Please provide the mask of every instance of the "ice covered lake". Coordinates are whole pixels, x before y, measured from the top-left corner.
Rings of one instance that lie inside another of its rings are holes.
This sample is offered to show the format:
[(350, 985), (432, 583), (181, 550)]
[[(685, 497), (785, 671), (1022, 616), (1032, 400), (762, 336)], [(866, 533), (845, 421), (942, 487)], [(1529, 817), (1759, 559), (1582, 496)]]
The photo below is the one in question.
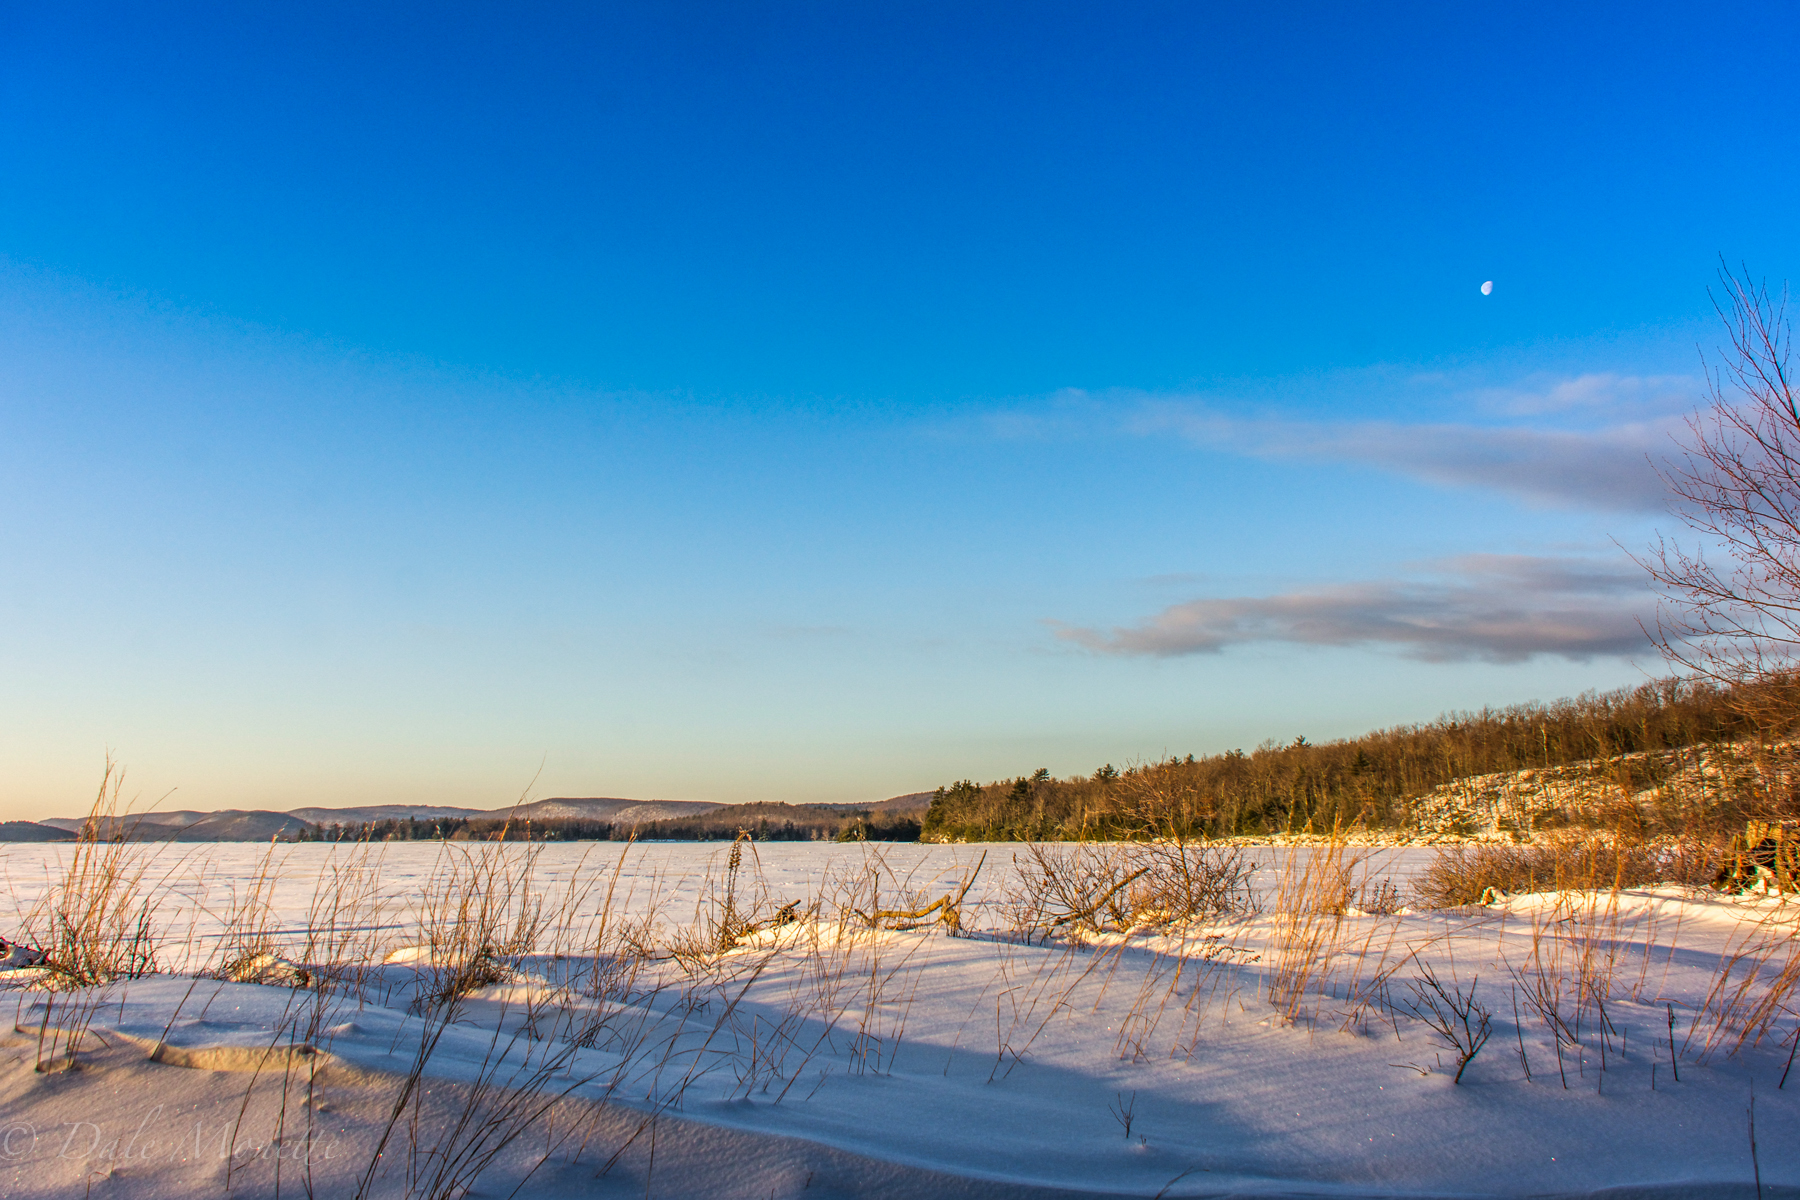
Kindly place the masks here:
[[(220, 843), (168, 844), (153, 848), (144, 874), (159, 896), (159, 918), (171, 934), (171, 962), (187, 956), (183, 942), (192, 930), (192, 951), (203, 955), (217, 935), (233, 901), (261, 877), (272, 878), (271, 908), (284, 935), (300, 931), (331, 863), (373, 861), (378, 865), (387, 936), (403, 941), (417, 917), (414, 903), (446, 858), (471, 844), (403, 841), (373, 845)], [(981, 865), (967, 898), (971, 927), (991, 927), (1003, 920), (997, 909), (1014, 882), (1020, 844), (841, 843), (773, 841), (752, 844), (746, 876), (764, 888), (775, 906), (816, 896), (823, 882), (879, 864), (885, 886), (940, 892), (959, 885)], [(655, 907), (667, 920), (690, 920), (710, 878), (720, 878), (731, 849), (724, 842), (549, 842), (535, 845), (534, 886), (546, 902), (617, 875), (614, 903), (628, 909)], [(0, 843), (0, 878), (6, 883), (12, 929), (41, 898), (72, 853), (69, 843)], [(1391, 878), (1402, 887), (1435, 853), (1427, 847), (1355, 849), (1368, 878)], [(1247, 846), (1241, 851), (1253, 867), (1252, 885), (1260, 892), (1270, 891), (1293, 855), (1312, 851)], [(508, 842), (502, 851), (515, 859), (527, 853), (527, 846)], [(598, 906), (605, 894), (589, 894), (590, 904)]]
[[(0, 976), (11, 1021), (0, 1055), (0, 1192), (10, 1197), (269, 1195), (472, 1195), (749, 1197), (1378, 1196), (1800, 1196), (1800, 1076), (1788, 1082), (1800, 976), (1800, 904), (1664, 888), (1510, 896), (1490, 906), (1432, 912), (1364, 912), (1294, 886), (1317, 851), (1250, 849), (1253, 908), (1111, 931), (1019, 927), (1023, 846), (767, 843), (742, 848), (733, 873), (727, 844), (394, 845), (375, 847), (210, 845), (146, 847), (131, 854), (164, 939), (157, 972), (84, 990), (48, 992), (29, 970)], [(51, 899), (71, 846), (6, 846), (3, 861), (16, 923)], [(987, 855), (966, 896), (960, 937), (937, 922), (862, 918), (959, 891)], [(1406, 881), (1435, 851), (1373, 851), (1363, 877)], [(273, 946), (271, 973), (219, 979), (221, 964), (249, 944)], [(522, 908), (540, 914), (533, 938), (504, 947)], [(740, 921), (728, 942), (707, 941), (729, 911)], [(793, 900), (800, 919), (768, 920)]]

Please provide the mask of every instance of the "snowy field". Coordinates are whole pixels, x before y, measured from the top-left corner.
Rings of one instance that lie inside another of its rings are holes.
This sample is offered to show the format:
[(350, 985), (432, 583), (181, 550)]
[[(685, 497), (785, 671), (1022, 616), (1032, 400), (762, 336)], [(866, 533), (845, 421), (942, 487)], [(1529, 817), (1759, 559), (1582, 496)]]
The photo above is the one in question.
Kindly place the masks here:
[[(1319, 851), (1251, 850), (1250, 907), (1177, 922), (1146, 908), (1126, 922), (1064, 920), (1031, 889), (1022, 847), (770, 843), (742, 849), (734, 871), (721, 844), (450, 846), (415, 843), (344, 852), (321, 846), (196, 845), (131, 849), (161, 939), (156, 973), (83, 991), (45, 991), (31, 969), (0, 976), (14, 1010), (0, 1078), (0, 1195), (157, 1197), (298, 1195), (791, 1197), (838, 1196), (1800, 1196), (1800, 1074), (1786, 1084), (1800, 964), (1796, 905), (1661, 889), (1505, 897), (1486, 909), (1398, 912), (1381, 880), (1404, 884), (1433, 852), (1408, 848), (1354, 863)], [(71, 846), (3, 847), (14, 929), (42, 917)], [(966, 886), (958, 931), (917, 912)]]

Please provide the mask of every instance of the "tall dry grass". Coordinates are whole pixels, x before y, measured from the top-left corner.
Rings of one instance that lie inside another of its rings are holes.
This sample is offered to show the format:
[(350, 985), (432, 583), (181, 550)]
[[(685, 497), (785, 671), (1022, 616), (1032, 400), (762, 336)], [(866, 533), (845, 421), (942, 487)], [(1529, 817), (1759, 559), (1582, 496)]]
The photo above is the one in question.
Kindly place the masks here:
[(416, 1012), (451, 1004), (477, 989), (512, 978), (519, 960), (535, 949), (549, 918), (534, 884), (541, 845), (500, 842), (476, 843), (444, 842), (433, 872), (411, 905), (412, 918), (422, 938), (419, 980), (412, 1003)]
[(42, 951), (36, 1067), (40, 1071), (74, 1067), (94, 1017), (115, 981), (139, 978), (157, 971), (162, 932), (156, 920), (156, 893), (167, 877), (154, 875), (157, 857), (152, 846), (129, 840), (133, 818), (122, 806), (123, 772), (109, 756), (87, 819), (59, 874), (23, 919), (24, 939)]
[(1695, 1008), (1682, 1043), (1683, 1053), (1698, 1042), (1697, 1057), (1702, 1061), (1721, 1051), (1731, 1055), (1762, 1042), (1782, 1019), (1793, 1021), (1800, 1010), (1800, 919), (1784, 907), (1775, 909), (1740, 927), (1729, 939), (1701, 1003)]
[(1542, 892), (1614, 890), (1670, 883), (1697, 889), (1712, 882), (1728, 852), (1729, 838), (1703, 833), (1647, 839), (1623, 827), (1611, 832), (1560, 833), (1522, 844), (1463, 844), (1442, 848), (1413, 883), (1414, 901), (1419, 907), (1436, 909), (1485, 903), (1490, 896)]
[(1270, 903), (1275, 924), (1271, 943), (1272, 962), (1266, 985), (1267, 1000), (1284, 1022), (1293, 1023), (1309, 1013), (1314, 998), (1324, 995), (1320, 986), (1329, 977), (1341, 947), (1345, 919), (1358, 893), (1358, 873), (1364, 858), (1339, 838), (1315, 849), (1295, 849), (1286, 854)]
[(149, 845), (128, 840), (129, 815), (121, 812), (122, 771), (109, 759), (88, 817), (57, 880), (25, 918), (25, 937), (46, 953), (43, 964), (63, 988), (91, 987), (122, 978), (134, 978), (156, 971), (160, 938), (154, 917), (153, 854)]
[(221, 979), (242, 982), (261, 982), (280, 962), (274, 894), (282, 867), (278, 844), (272, 841), (248, 878), (225, 880), (227, 896), (220, 918), (222, 930), (203, 972)]
[(387, 932), (386, 905), (381, 890), (384, 861), (384, 844), (359, 843), (334, 847), (318, 873), (308, 907), (303, 938), (294, 949), (294, 956), (320, 988), (340, 987), (360, 997), (374, 963), (379, 961)]

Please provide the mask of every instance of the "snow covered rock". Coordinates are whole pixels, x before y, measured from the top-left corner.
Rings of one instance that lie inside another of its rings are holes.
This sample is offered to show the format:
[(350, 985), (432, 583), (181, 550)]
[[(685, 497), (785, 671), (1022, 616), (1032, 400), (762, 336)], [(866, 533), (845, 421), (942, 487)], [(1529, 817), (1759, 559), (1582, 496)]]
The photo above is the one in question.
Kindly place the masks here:
[(0, 937), (0, 970), (13, 970), (38, 966), (43, 963), (45, 956), (44, 952), (21, 943), (10, 942)]
[(300, 988), (311, 984), (311, 973), (303, 967), (270, 953), (262, 953), (231, 964), (221, 973), (223, 978), (236, 983), (249, 983)]

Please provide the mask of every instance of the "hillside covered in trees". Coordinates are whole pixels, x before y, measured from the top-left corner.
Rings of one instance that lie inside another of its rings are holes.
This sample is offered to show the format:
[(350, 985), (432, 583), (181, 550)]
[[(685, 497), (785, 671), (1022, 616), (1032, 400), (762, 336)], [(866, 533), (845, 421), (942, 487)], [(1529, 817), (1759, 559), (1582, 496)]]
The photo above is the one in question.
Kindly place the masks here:
[[(1119, 769), (1108, 764), (1087, 777), (1054, 778), (1046, 771), (981, 785), (967, 780), (937, 789), (923, 822), (924, 840), (1067, 840), (1168, 834), (1203, 837), (1328, 831), (1335, 827), (1409, 828), (1414, 801), (1436, 788), (1469, 777), (1690, 747), (1726, 744), (1770, 734), (1772, 715), (1792, 711), (1787, 693), (1765, 683), (1755, 693), (1686, 680), (1662, 680), (1631, 688), (1557, 701), (1447, 715), (1431, 723), (1388, 728), (1350, 739), (1313, 744), (1303, 738), (1197, 758), (1193, 755)], [(1647, 778), (1628, 782), (1638, 789), (1660, 781)], [(1657, 770), (1651, 757), (1639, 770)]]
[(853, 805), (791, 805), (783, 803), (754, 803), (725, 806), (702, 813), (646, 822), (564, 817), (541, 819), (494, 817), (399, 819), (326, 825), (312, 828), (297, 840), (342, 841), (469, 840), (480, 841), (517, 841), (730, 840), (745, 831), (758, 840), (840, 840), (917, 841), (920, 835), (919, 810), (890, 810)]
[(1800, 708), (1800, 683), (1766, 680), (1754, 689), (1730, 689), (1692, 680), (1661, 680), (1630, 688), (1555, 701), (1446, 715), (1432, 722), (1378, 730), (1355, 738), (1313, 744), (1303, 737), (1200, 757), (1190, 755), (1059, 779), (1044, 770), (986, 784), (965, 780), (919, 795), (930, 807), (881, 806), (742, 804), (647, 823), (575, 818), (529, 820), (482, 817), (374, 821), (310, 828), (299, 840), (721, 840), (746, 832), (761, 840), (1081, 840), (1170, 835), (1208, 837), (1316, 832), (1358, 827), (1407, 831), (1443, 824), (1437, 788), (1493, 774), (1616, 760), (1620, 786), (1628, 792), (1655, 786), (1682, 766), (1665, 752), (1761, 741), (1787, 735)]

